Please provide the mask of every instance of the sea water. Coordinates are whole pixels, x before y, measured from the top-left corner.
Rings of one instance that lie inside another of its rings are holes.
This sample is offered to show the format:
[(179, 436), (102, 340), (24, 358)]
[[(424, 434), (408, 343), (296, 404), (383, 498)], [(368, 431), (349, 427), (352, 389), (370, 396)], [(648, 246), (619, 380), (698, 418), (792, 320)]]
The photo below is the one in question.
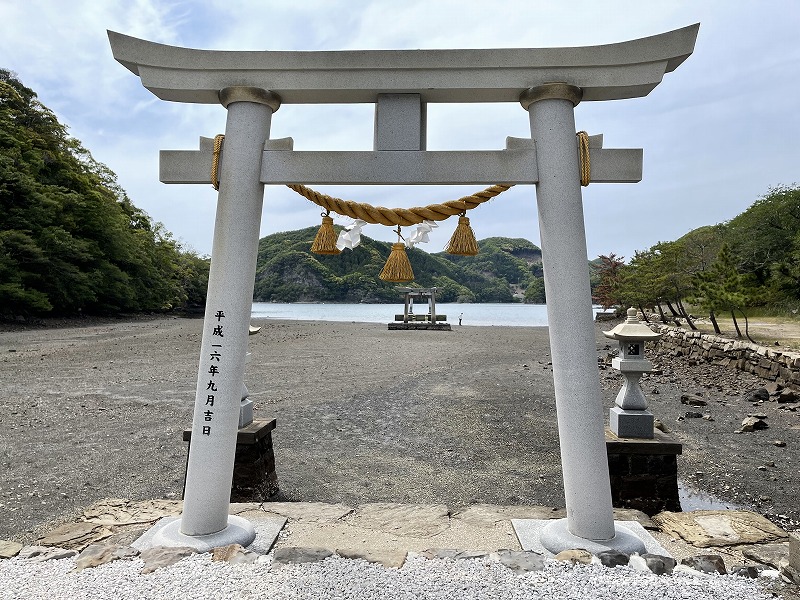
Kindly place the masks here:
[[(397, 314), (403, 314), (404, 307), (402, 303), (394, 304), (352, 304), (330, 303), (263, 303), (255, 302), (252, 308), (252, 318), (257, 319), (277, 319), (352, 322), (385, 323), (393, 322)], [(449, 324), (458, 326), (460, 317), (463, 326), (528, 326), (535, 327), (548, 325), (545, 304), (500, 303), (470, 304), (462, 303), (436, 303), (436, 315), (445, 315)], [(414, 304), (414, 314), (428, 314), (428, 303)], [(600, 307), (593, 307), (595, 313), (600, 311)]]

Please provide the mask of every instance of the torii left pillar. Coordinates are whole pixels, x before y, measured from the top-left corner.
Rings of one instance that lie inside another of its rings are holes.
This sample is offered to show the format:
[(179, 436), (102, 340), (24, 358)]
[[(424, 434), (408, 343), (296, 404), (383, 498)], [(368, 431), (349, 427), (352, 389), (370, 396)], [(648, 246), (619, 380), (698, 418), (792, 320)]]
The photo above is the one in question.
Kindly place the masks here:
[(193, 432), (187, 469), (183, 512), (180, 519), (166, 523), (152, 536), (151, 545), (190, 546), (202, 551), (228, 544), (248, 545), (255, 539), (255, 530), (247, 520), (228, 514), (251, 311), (264, 188), (260, 180), (262, 151), (269, 136), (272, 115), (280, 105), (280, 99), (269, 91), (248, 87), (228, 87), (220, 92), (220, 102), (228, 109), (224, 145), (224, 161), (220, 161), (219, 191), (206, 308), (204, 320), (193, 421)]

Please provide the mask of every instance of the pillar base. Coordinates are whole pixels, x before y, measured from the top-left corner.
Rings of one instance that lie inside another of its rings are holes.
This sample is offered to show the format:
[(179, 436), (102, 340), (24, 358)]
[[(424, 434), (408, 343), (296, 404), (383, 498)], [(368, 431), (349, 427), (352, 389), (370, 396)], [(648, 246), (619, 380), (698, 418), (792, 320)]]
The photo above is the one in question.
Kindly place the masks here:
[(233, 544), (239, 544), (244, 547), (248, 546), (255, 540), (256, 532), (252, 524), (244, 518), (231, 515), (228, 519), (228, 524), (226, 528), (213, 534), (194, 536), (187, 535), (180, 532), (181, 520), (177, 517), (168, 517), (160, 520), (143, 535), (130, 545), (136, 549), (142, 550), (158, 546), (177, 547), (190, 547), (195, 549), (199, 552), (207, 552), (215, 548)]
[(623, 409), (618, 406), (613, 406), (609, 412), (609, 426), (612, 432), (618, 437), (623, 438), (653, 439), (654, 435), (654, 414), (647, 410), (627, 410)]
[(555, 554), (565, 550), (584, 549), (595, 555), (601, 552), (613, 549), (628, 555), (647, 552), (644, 542), (624, 528), (615, 523), (615, 536), (608, 540), (591, 540), (574, 535), (568, 529), (568, 519), (557, 519), (547, 524), (541, 532), (540, 543), (545, 549)]

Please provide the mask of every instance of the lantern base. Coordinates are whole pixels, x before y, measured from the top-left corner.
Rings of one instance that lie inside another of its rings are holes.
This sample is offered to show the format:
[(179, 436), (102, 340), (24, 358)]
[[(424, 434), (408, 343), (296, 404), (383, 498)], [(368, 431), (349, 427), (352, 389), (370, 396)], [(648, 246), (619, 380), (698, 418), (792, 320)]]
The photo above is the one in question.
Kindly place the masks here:
[(609, 427), (614, 434), (621, 438), (629, 438), (654, 439), (654, 416), (649, 410), (626, 410), (614, 405), (610, 410), (609, 415)]

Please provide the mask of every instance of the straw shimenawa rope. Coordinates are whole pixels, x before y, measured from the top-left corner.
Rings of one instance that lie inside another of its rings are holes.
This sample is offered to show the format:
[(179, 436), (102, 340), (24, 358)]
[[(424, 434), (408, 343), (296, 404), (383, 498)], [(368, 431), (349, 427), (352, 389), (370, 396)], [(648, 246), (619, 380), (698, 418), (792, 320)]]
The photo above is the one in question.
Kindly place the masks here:
[(589, 134), (585, 131), (581, 131), (576, 134), (578, 139), (579, 158), (580, 166), (580, 185), (585, 187), (589, 185), (591, 178), (591, 168), (589, 148)]
[[(472, 195), (438, 204), (433, 204), (423, 207), (413, 207), (408, 209), (377, 207), (364, 203), (359, 203), (330, 196), (319, 192), (301, 184), (289, 184), (288, 187), (309, 200), (328, 210), (342, 215), (360, 219), (373, 224), (409, 226), (420, 223), (425, 220), (440, 221), (455, 215), (461, 215), (509, 189), (514, 185), (496, 184)], [(582, 186), (588, 186), (591, 179), (591, 168), (589, 148), (589, 137), (586, 131), (577, 132), (580, 167), (580, 182)], [(220, 155), (224, 138), (224, 134), (218, 134), (214, 139), (211, 173), (211, 182), (215, 190), (219, 189), (218, 171)]]
[(413, 207), (408, 209), (377, 207), (364, 203), (358, 203), (337, 198), (321, 193), (301, 184), (294, 184), (286, 186), (325, 209), (348, 217), (360, 219), (369, 223), (391, 226), (408, 226), (421, 223), (425, 220), (440, 221), (455, 215), (461, 215), (467, 210), (472, 209), (504, 192), (514, 186), (500, 184), (494, 185), (472, 195), (438, 204), (434, 204), (423, 207)]
[(224, 138), (224, 134), (217, 134), (214, 139), (213, 152), (211, 170), (211, 182), (214, 189), (219, 191), (219, 183), (218, 172), (220, 155)]

